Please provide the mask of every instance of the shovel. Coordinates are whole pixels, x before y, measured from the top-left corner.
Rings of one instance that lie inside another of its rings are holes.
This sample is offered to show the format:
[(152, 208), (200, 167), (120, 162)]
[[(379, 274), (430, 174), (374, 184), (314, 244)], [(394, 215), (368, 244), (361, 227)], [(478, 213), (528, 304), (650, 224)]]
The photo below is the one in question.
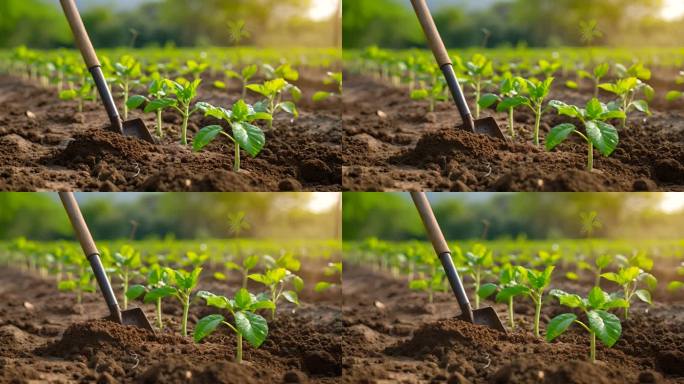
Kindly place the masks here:
[(507, 140), (494, 118), (490, 117), (474, 120), (454, 70), (452, 61), (444, 44), (425, 0), (411, 0), (411, 2), (427, 38), (429, 44), (437, 62), (445, 77), (447, 83), (460, 114), (463, 124), (459, 128), (465, 130), (498, 138), (503, 140)]
[(77, 45), (92, 76), (101, 99), (111, 122), (111, 129), (125, 136), (133, 137), (154, 143), (154, 139), (141, 119), (137, 119), (126, 121), (122, 121), (102, 71), (101, 66), (77, 8), (74, 0), (60, 0), (61, 5), (74, 35)]
[(83, 250), (90, 264), (110, 312), (110, 315), (104, 319), (124, 325), (129, 325), (145, 329), (154, 332), (150, 323), (141, 308), (137, 308), (121, 311), (116, 298), (101, 262), (99, 253), (78, 205), (78, 204), (72, 192), (60, 192), (59, 195)]
[(485, 326), (506, 333), (505, 329), (495, 310), (491, 307), (486, 307), (473, 310), (470, 303), (452, 259), (450, 250), (446, 241), (436, 220), (429, 202), (424, 192), (412, 192), (411, 196), (420, 215), (429, 237), (445, 271), (448, 280), (459, 305), (461, 310), (461, 315), (457, 318), (471, 323)]

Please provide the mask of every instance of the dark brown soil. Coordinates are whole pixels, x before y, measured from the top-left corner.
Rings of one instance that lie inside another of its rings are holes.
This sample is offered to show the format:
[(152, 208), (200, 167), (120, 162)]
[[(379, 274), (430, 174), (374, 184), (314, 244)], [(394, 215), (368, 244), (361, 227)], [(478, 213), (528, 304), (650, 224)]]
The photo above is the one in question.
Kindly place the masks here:
[[(345, 78), (344, 109), (344, 158), (343, 177), (345, 190), (392, 191), (397, 190), (471, 191), (684, 191), (684, 110), (676, 104), (655, 104), (653, 116), (646, 119), (636, 114), (631, 118), (627, 129), (620, 131), (620, 143), (614, 154), (608, 159), (595, 152), (595, 172), (586, 171), (587, 149), (584, 143), (575, 138), (550, 153), (531, 144), (534, 115), (523, 110), (516, 111), (517, 139), (508, 142), (459, 130), (460, 118), (452, 103), (438, 103), (435, 113), (427, 113), (426, 102), (412, 101), (408, 96), (409, 92), (370, 78), (352, 75)], [(549, 99), (556, 99), (583, 104), (585, 93), (563, 89), (557, 84)], [(542, 139), (551, 127), (567, 120), (551, 111), (542, 118)], [(484, 116), (493, 115), (506, 133), (508, 116), (487, 110), (482, 112)]]
[[(155, 333), (98, 319), (105, 316), (106, 308), (98, 294), (86, 294), (82, 306), (74, 306), (74, 294), (57, 292), (54, 281), (42, 279), (26, 272), (4, 268), (0, 272), (0, 383), (208, 383), (339, 383), (342, 368), (340, 292), (336, 289), (321, 295), (308, 289), (301, 295), (302, 306), (283, 305), (276, 320), (269, 323), (269, 337), (258, 350), (244, 343), (244, 363), (234, 363), (235, 337), (227, 330), (219, 330), (200, 344), (194, 343), (191, 337), (182, 337), (179, 332), (181, 305), (167, 299), (163, 304), (165, 329)], [(190, 308), (189, 333), (199, 318), (214, 312), (198, 300)], [(238, 284), (218, 282), (204, 277), (199, 287), (223, 294)], [(142, 306), (150, 319), (154, 321), (154, 308), (137, 302), (132, 306)], [(321, 277), (319, 269), (312, 269), (308, 275)]]
[[(552, 343), (534, 337), (532, 330), (534, 306), (522, 299), (516, 300), (515, 311), (517, 329), (506, 334), (485, 327), (473, 325), (454, 318), (460, 311), (452, 294), (438, 293), (433, 304), (428, 304), (426, 295), (410, 291), (407, 280), (363, 267), (346, 265), (344, 287), (344, 381), (351, 383), (546, 383), (560, 384), (684, 383), (684, 295), (654, 295), (658, 303), (651, 307), (639, 304), (633, 307), (630, 320), (624, 321), (622, 337), (612, 349), (599, 345), (595, 365), (588, 361), (589, 341), (585, 331), (575, 327)], [(568, 310), (549, 300), (542, 309), (542, 327), (550, 318)], [(585, 294), (590, 284), (568, 283), (555, 287)], [(486, 301), (482, 305), (492, 305), (507, 326), (508, 322), (506, 306)]]
[[(341, 189), (341, 128), (339, 103), (333, 100), (317, 104), (304, 98), (300, 103), (300, 117), (296, 121), (280, 115), (274, 123), (274, 129), (266, 133), (266, 146), (258, 157), (252, 158), (243, 152), (241, 173), (232, 172), (233, 147), (221, 139), (200, 153), (192, 153), (191, 148), (180, 146), (180, 117), (170, 112), (164, 114), (166, 137), (155, 145), (107, 132), (108, 122), (101, 104), (86, 103), (83, 114), (76, 113), (75, 102), (59, 101), (54, 89), (42, 88), (29, 81), (0, 76), (0, 190), (25, 191), (58, 190), (105, 191), (264, 191), (297, 190), (333, 191)], [(234, 89), (220, 91), (212, 88), (212, 79), (205, 79), (197, 100), (224, 106), (231, 105), (240, 90)], [(310, 70), (301, 84), (305, 98), (326, 87), (322, 84), (323, 75)], [(189, 121), (189, 141), (202, 126), (218, 123), (197, 113)], [(128, 118), (142, 117), (152, 132), (155, 126), (154, 116), (133, 111)], [(258, 98), (250, 96), (247, 102), (255, 102)]]

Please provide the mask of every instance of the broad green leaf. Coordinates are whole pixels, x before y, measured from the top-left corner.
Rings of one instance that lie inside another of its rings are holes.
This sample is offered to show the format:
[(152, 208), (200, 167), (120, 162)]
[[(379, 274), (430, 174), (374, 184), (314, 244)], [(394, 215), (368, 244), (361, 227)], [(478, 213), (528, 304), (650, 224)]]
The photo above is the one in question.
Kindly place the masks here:
[(648, 104), (645, 100), (636, 100), (631, 103), (631, 105), (635, 108), (641, 112), (651, 115), (651, 113)]
[(617, 129), (613, 126), (607, 123), (600, 121), (586, 121), (585, 126), (587, 131), (587, 135), (591, 141), (603, 156), (610, 156), (618, 145), (619, 139)]
[(607, 75), (607, 74), (610, 69), (610, 64), (608, 63), (603, 63), (599, 65), (594, 69), (594, 77), (597, 78), (601, 78)]
[(287, 101), (285, 102), (280, 103), (280, 107), (286, 112), (292, 115), (296, 118), (300, 115), (294, 103), (290, 101)]
[(265, 285), (270, 285), (271, 282), (269, 280), (266, 275), (255, 273), (257, 274), (252, 274), (248, 275), (248, 278), (254, 281), (261, 283)]
[(227, 278), (225, 274), (221, 272), (215, 272), (213, 275), (214, 279), (222, 281), (226, 280)]
[(149, 113), (172, 106), (177, 105), (177, 101), (175, 99), (165, 98), (155, 99), (149, 102), (144, 109), (144, 113)]
[(251, 78), (257, 73), (258, 69), (257, 65), (256, 64), (252, 64), (252, 65), (247, 66), (242, 69), (242, 77), (246, 80), (250, 79)]
[(546, 340), (550, 342), (560, 335), (565, 332), (568, 328), (577, 318), (576, 314), (570, 313), (565, 313), (557, 316), (550, 320), (547, 326), (546, 333)]
[(620, 308), (628, 308), (629, 304), (625, 299), (621, 298), (612, 298), (609, 300), (604, 304), (602, 309), (609, 310), (609, 309)]
[(77, 285), (76, 281), (70, 280), (66, 280), (58, 283), (58, 290), (61, 291), (72, 291), (76, 289)]
[(245, 122), (235, 122), (231, 124), (233, 137), (240, 147), (253, 157), (257, 156), (261, 151), (265, 144), (265, 136), (263, 131), (258, 127)]
[(258, 298), (257, 297), (257, 301), (253, 301), (249, 308), (250, 311), (254, 311), (262, 309), (275, 309), (276, 307), (274, 303), (272, 301), (268, 300), (258, 300)]
[(578, 280), (579, 278), (579, 276), (574, 272), (567, 272), (565, 276), (567, 279), (572, 280)]
[(126, 104), (129, 109), (135, 109), (142, 105), (146, 100), (147, 102), (147, 98), (141, 95), (134, 95), (129, 98)]
[(578, 107), (573, 105), (569, 105), (564, 102), (557, 100), (549, 100), (549, 105), (557, 110), (560, 115), (563, 115), (577, 118), (583, 116), (582, 110)]
[(210, 143), (223, 131), (223, 127), (216, 125), (213, 125), (202, 128), (193, 139), (193, 151), (198, 152), (200, 151)]
[(199, 320), (196, 325), (194, 331), (193, 338), (195, 342), (199, 342), (207, 336), (214, 332), (217, 327), (224, 321), (224, 317), (219, 314), (211, 314)]
[(587, 313), (589, 327), (596, 335), (600, 339), (602, 343), (608, 347), (612, 347), (616, 343), (620, 336), (622, 331), (621, 323), (618, 317), (608, 312), (601, 310), (592, 310)]
[(335, 94), (328, 92), (321, 91), (317, 92), (312, 96), (312, 100), (315, 102), (320, 102), (326, 100), (334, 95)]
[(144, 292), (145, 294), (146, 288), (142, 285), (137, 284), (129, 287), (125, 294), (127, 298), (132, 300), (137, 298), (141, 296)]
[(640, 280), (645, 282), (650, 290), (652, 291), (656, 289), (658, 283), (656, 277), (649, 273), (642, 273), (639, 278)]
[(499, 100), (498, 96), (494, 94), (489, 93), (481, 96), (479, 100), (478, 99), (478, 104), (483, 108), (488, 108), (494, 104)]
[(574, 124), (568, 123), (564, 123), (553, 127), (546, 138), (546, 150), (550, 151), (567, 139), (569, 135), (573, 133), (576, 128)]
[(236, 327), (240, 333), (249, 344), (257, 348), (263, 343), (268, 333), (268, 328), (267, 321), (261, 316), (251, 312), (239, 311), (234, 314)]
[(497, 106), (497, 112), (506, 112), (511, 108), (515, 108), (528, 102), (527, 98), (523, 96), (513, 96), (515, 97), (506, 98), (500, 102)]
[(590, 120), (594, 120), (598, 117), (599, 117), (602, 112), (603, 114), (604, 109), (600, 102), (597, 98), (593, 98), (587, 103), (586, 108), (587, 118)]
[(218, 89), (224, 89), (226, 88), (226, 84), (222, 81), (217, 81), (219, 80), (215, 81), (214, 80), (213, 86)]
[(601, 255), (603, 256), (599, 256), (596, 260), (595, 263), (597, 267), (602, 269), (607, 267), (612, 261), (612, 257), (609, 255)]
[(640, 300), (649, 304), (652, 304), (652, 297), (650, 292), (644, 289), (639, 289), (635, 291), (635, 294)]
[(680, 289), (680, 288), (684, 287), (684, 282), (678, 281), (670, 281), (672, 282), (668, 283), (667, 288), (668, 291), (673, 292)]
[(299, 301), (297, 293), (294, 291), (289, 290), (287, 291), (283, 291), (282, 294), (285, 299), (290, 302), (295, 304), (299, 305)]
[(497, 294), (496, 299), (497, 302), (507, 302), (510, 297), (518, 296), (519, 295), (528, 293), (529, 289), (527, 287), (520, 285), (514, 285), (516, 286), (505, 287)]
[(245, 269), (252, 269), (257, 266), (257, 265), (259, 261), (259, 256), (257, 255), (252, 255), (245, 258), (242, 263)]
[(144, 299), (144, 303), (148, 303), (156, 301), (158, 298), (162, 298), (174, 295), (177, 291), (175, 288), (167, 286), (155, 288), (146, 293)]
[(236, 293), (235, 298), (235, 302), (236, 306), (240, 309), (244, 309), (249, 308), (250, 304), (252, 303), (252, 299), (250, 295), (248, 290), (244, 288), (242, 288)]
[(415, 90), (412, 92), (411, 93), (410, 98), (414, 100), (424, 100), (428, 98), (429, 96), (429, 92), (426, 90), (421, 90)]
[(295, 289), (295, 291), (302, 291), (304, 287), (304, 282), (302, 278), (298, 276), (294, 276), (293, 279), (293, 285)]
[(492, 283), (484, 283), (486, 284), (482, 284), (477, 292), (477, 295), (482, 298), (486, 298), (492, 295), (497, 289), (497, 285)]
[(60, 91), (59, 96), (60, 100), (72, 100), (76, 98), (77, 98), (78, 94), (75, 90), (65, 90), (61, 92)]
[(322, 292), (332, 287), (332, 284), (328, 282), (318, 282), (315, 284), (314, 291), (317, 292)]
[(241, 267), (237, 264), (235, 262), (229, 261), (227, 262), (225, 262), (224, 265), (227, 269), (232, 270), (241, 270)]
[(624, 119), (626, 118), (626, 114), (621, 110), (609, 110), (600, 114), (599, 117), (600, 120), (620, 119)]
[(410, 281), (409, 285), (409, 289), (414, 290), (420, 291), (424, 291), (428, 289), (429, 286), (427, 281), (422, 279), (417, 279), (419, 280), (414, 280)]
[(682, 98), (683, 94), (681, 91), (669, 91), (666, 95), (666, 100), (669, 102), (673, 102)]
[(620, 276), (617, 274), (612, 272), (609, 272), (601, 274), (601, 277), (605, 279), (619, 284), (622, 285), (620, 281)]
[(565, 85), (567, 88), (575, 90), (578, 89), (579, 86), (578, 85), (575, 81), (569, 80), (567, 81), (566, 81)]
[(610, 298), (608, 296), (600, 287), (596, 286), (590, 290), (588, 297), (589, 303), (592, 308), (601, 308), (604, 303)]

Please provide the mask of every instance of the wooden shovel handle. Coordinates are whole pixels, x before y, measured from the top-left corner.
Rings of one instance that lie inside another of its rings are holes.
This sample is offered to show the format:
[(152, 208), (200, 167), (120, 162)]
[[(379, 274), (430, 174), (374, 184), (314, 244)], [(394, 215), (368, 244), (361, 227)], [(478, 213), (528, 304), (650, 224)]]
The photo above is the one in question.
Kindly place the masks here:
[(60, 0), (60, 2), (73, 34), (78, 48), (80, 50), (85, 62), (89, 69), (100, 65), (99, 61), (83, 22), (75, 2), (75, 0)]
[(445, 46), (437, 28), (428, 6), (426, 0), (411, 0), (411, 2), (426, 36), (431, 49), (440, 67), (448, 64), (451, 65), (452, 61)]
[(432, 210), (431, 206), (424, 192), (411, 192), (411, 196), (419, 213), (430, 239), (437, 254), (440, 255), (446, 253), (450, 253), (450, 250)]
[(99, 254), (97, 248), (85, 221), (81, 212), (78, 204), (72, 192), (60, 192), (59, 195), (68, 216), (86, 257), (89, 257), (95, 254)]

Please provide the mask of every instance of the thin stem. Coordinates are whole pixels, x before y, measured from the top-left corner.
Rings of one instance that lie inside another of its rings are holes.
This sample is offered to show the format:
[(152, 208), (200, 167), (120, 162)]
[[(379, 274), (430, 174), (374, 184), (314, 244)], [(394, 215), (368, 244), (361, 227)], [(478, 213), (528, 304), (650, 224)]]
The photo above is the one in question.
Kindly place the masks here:
[(184, 297), (183, 306), (183, 314), (181, 328), (182, 334), (185, 338), (187, 335), (187, 322), (189, 307), (189, 295)]
[(235, 359), (237, 363), (241, 363), (242, 362), (243, 350), (243, 338), (242, 334), (238, 332), (237, 334), (236, 359)]
[(184, 109), (183, 116), (183, 120), (181, 130), (181, 143), (182, 145), (186, 145), (188, 144), (187, 139), (187, 131), (189, 116), (189, 105), (186, 105)]
[(596, 360), (596, 336), (595, 332), (591, 332), (590, 341), (590, 359), (593, 364)]
[(515, 328), (514, 319), (513, 299), (513, 296), (510, 296), (508, 302), (508, 308), (509, 320), (509, 324), (512, 331)]
[(542, 115), (541, 108), (541, 104), (539, 104), (536, 108), (535, 112), (536, 118), (535, 122), (534, 135), (534, 141), (536, 146), (539, 146), (539, 134), (541, 119), (541, 113)]
[(512, 107), (510, 108), (509, 109), (509, 133), (512, 138), (515, 138), (514, 121), (514, 108)]
[(534, 329), (534, 333), (536, 337), (540, 337), (539, 328), (540, 317), (541, 311), (541, 295), (538, 295), (535, 299), (535, 306), (536, 306), (535, 310)]
[(235, 142), (235, 147), (234, 152), (235, 150), (234, 160), (234, 164), (233, 168), (234, 172), (239, 172), (240, 170), (241, 163), (240, 154), (240, 146), (236, 143)]
[(476, 119), (479, 119), (480, 115), (480, 107), (479, 103), (481, 90), (481, 86), (479, 78), (476, 81), (476, 90), (475, 115)]
[(594, 148), (593, 146), (593, 142), (590, 141), (589, 143), (588, 150), (588, 159), (587, 168), (590, 173), (593, 169), (594, 160), (593, 157), (593, 152)]
[(475, 277), (475, 296), (474, 300), (475, 304), (475, 309), (479, 309), (480, 299), (478, 292), (480, 287), (480, 273), (479, 268), (476, 272)]
[(128, 306), (128, 298), (126, 294), (126, 293), (128, 290), (128, 273), (124, 273), (123, 278), (123, 294), (124, 292), (123, 298), (123, 302), (124, 310), (127, 310)]
[(123, 102), (124, 116), (124, 120), (128, 120), (128, 108), (127, 103), (129, 95), (129, 86), (128, 81), (125, 81), (123, 85), (124, 87), (124, 98)]
[(156, 126), (157, 130), (157, 136), (161, 138), (163, 137), (162, 124), (162, 110), (160, 109), (156, 111), (157, 117), (157, 122)]
[(161, 307), (161, 297), (156, 299), (156, 304), (157, 324), (159, 329), (162, 330), (163, 328), (162, 316)]

